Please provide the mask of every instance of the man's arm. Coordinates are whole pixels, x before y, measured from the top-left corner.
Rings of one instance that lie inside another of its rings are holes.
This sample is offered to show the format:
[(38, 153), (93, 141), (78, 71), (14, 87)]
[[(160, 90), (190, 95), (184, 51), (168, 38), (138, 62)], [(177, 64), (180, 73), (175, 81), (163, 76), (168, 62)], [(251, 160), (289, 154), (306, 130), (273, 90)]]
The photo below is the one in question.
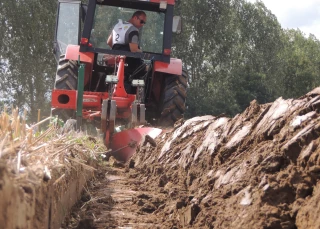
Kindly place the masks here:
[[(132, 34), (131, 41), (129, 44), (130, 50), (132, 52), (142, 52), (139, 48), (138, 44), (139, 42), (139, 37), (137, 32), (135, 30)], [(130, 35), (129, 36), (130, 38)]]
[(112, 35), (112, 32), (108, 38), (107, 43), (112, 49), (113, 38)]
[(133, 52), (141, 52), (143, 51), (139, 49), (138, 44), (134, 43), (129, 43), (130, 51)]

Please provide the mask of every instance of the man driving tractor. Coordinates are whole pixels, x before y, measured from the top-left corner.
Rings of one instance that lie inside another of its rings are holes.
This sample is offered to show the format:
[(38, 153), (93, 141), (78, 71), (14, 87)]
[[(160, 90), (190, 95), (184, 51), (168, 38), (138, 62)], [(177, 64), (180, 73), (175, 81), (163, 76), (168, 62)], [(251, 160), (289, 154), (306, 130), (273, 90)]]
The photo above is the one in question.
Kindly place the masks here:
[[(118, 23), (114, 26), (113, 30), (108, 38), (107, 43), (113, 50), (119, 50), (135, 52), (141, 52), (139, 45), (140, 41), (139, 40), (139, 31), (146, 23), (147, 17), (145, 11), (136, 11), (132, 16), (130, 20), (123, 22), (120, 18)], [(126, 57), (126, 64), (127, 64), (125, 76), (125, 88), (128, 93), (134, 93), (134, 90), (131, 85), (129, 78), (140, 65), (142, 65), (142, 60), (138, 58)]]
[(146, 23), (147, 16), (146, 16), (145, 12), (141, 11), (136, 11), (128, 22), (123, 22), (120, 18), (118, 23), (114, 26), (113, 30), (109, 37), (107, 41), (107, 43), (112, 49), (117, 50), (121, 50), (135, 52), (141, 52), (140, 48), (139, 47), (139, 29), (141, 29)]

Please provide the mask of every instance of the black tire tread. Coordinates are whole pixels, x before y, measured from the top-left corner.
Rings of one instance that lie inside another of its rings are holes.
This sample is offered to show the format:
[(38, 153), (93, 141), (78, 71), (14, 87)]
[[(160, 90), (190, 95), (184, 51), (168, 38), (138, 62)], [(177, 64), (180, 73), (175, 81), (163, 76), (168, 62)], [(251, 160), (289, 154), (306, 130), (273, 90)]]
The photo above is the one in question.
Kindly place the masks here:
[(181, 75), (172, 75), (166, 76), (164, 80), (165, 82), (164, 88), (162, 94), (161, 114), (160, 121), (160, 126), (173, 126), (175, 122), (182, 118), (184, 114), (186, 108), (185, 103), (187, 95), (187, 84), (188, 76), (187, 72), (184, 68)]
[(64, 59), (64, 55), (59, 61), (59, 63), (56, 74), (55, 87), (55, 89), (75, 90), (77, 89), (78, 71), (78, 66), (77, 66), (75, 61), (68, 60)]

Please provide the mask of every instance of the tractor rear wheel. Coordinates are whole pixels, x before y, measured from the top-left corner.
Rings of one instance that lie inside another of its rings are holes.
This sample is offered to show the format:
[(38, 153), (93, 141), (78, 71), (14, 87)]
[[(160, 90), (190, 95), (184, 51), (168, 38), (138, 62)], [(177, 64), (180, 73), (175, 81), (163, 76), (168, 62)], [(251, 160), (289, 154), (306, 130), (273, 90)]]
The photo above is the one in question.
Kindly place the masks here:
[(55, 89), (73, 90), (77, 90), (78, 71), (78, 67), (76, 61), (72, 60), (66, 60), (63, 54), (60, 58), (58, 68), (57, 68), (55, 84)]
[[(59, 61), (58, 68), (57, 68), (55, 84), (54, 88), (56, 89), (67, 90), (77, 90), (78, 78), (78, 66), (75, 60), (67, 60), (65, 59), (65, 55), (61, 55)], [(58, 115), (58, 117), (65, 121), (71, 118), (75, 118), (75, 112), (74, 110), (64, 109), (55, 109), (52, 111), (52, 115)]]
[(186, 100), (186, 96), (188, 75), (187, 71), (184, 68), (181, 75), (174, 75), (166, 76), (164, 80), (164, 87), (162, 95), (162, 104), (161, 109), (160, 126), (173, 126), (175, 122), (182, 118), (184, 114), (186, 108), (185, 104)]

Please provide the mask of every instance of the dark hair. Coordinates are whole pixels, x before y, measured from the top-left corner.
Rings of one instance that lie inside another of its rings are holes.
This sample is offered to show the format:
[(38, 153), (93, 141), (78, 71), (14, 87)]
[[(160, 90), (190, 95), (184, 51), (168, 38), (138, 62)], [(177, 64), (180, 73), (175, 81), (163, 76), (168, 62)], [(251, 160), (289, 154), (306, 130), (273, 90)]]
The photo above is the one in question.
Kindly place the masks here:
[(132, 16), (132, 18), (142, 16), (140, 15), (145, 15), (146, 17), (146, 13), (143, 11), (136, 11)]

